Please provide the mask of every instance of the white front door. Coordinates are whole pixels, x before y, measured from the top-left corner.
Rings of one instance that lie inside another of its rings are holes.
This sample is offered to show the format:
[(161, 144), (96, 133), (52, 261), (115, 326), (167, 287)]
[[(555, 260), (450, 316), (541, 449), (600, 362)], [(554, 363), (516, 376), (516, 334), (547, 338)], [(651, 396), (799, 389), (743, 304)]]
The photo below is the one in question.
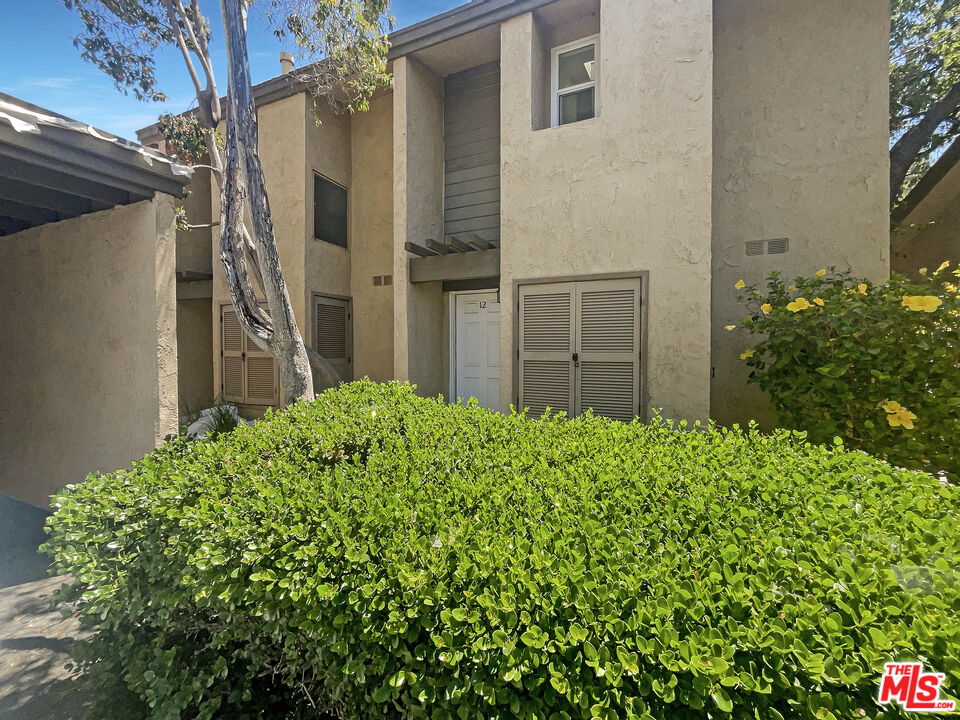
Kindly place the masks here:
[(455, 382), (454, 395), (463, 401), (474, 396), (482, 407), (495, 410), (499, 408), (500, 352), (500, 306), (496, 292), (459, 294), (455, 296), (455, 329), (454, 344), (455, 366)]

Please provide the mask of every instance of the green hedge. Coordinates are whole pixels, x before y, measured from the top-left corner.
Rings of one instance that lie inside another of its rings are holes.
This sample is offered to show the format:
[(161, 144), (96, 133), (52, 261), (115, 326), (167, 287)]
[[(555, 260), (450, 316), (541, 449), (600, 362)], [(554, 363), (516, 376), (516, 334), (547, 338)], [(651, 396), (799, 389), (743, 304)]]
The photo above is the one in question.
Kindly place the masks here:
[(946, 675), (946, 690), (960, 690), (960, 492), (926, 475), (895, 469), (862, 453), (809, 445), (798, 435), (719, 430), (676, 432), (661, 425), (623, 424), (592, 417), (536, 421), (418, 398), (407, 385), (364, 382), (345, 386), (212, 441), (175, 440), (127, 470), (91, 478), (57, 496), (49, 530), (57, 568), (77, 578), (64, 596), (97, 631), (76, 653), (93, 678), (118, 678), (126, 688), (128, 707), (98, 716), (172, 718), (319, 717), (325, 710), (347, 718), (830, 718), (881, 717), (875, 698), (884, 661), (919, 658)]

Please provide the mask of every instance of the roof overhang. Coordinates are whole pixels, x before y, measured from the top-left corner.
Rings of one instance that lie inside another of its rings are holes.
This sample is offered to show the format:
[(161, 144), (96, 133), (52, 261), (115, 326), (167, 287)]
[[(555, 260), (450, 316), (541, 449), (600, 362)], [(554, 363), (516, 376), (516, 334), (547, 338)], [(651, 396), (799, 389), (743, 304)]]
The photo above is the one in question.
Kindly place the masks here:
[(536, 9), (555, 0), (473, 0), (473, 1), (393, 33), (389, 36), (390, 46), (388, 58), (392, 60), (489, 26), (500, 23), (510, 18)]
[(151, 198), (158, 192), (182, 198), (194, 170), (162, 154), (4, 94), (0, 93), (0, 236), (32, 227)]
[[(552, 3), (557, 0), (473, 0), (473, 1), (410, 26), (396, 31), (389, 35), (388, 61), (429, 48), (444, 42), (499, 23), (510, 18)], [(258, 107), (284, 99), (307, 89), (307, 84), (298, 78), (299, 69), (262, 82), (253, 87), (254, 101)], [(161, 138), (158, 124), (154, 123), (137, 131), (138, 139), (146, 143), (158, 142)], [(191, 110), (183, 115), (196, 112)]]

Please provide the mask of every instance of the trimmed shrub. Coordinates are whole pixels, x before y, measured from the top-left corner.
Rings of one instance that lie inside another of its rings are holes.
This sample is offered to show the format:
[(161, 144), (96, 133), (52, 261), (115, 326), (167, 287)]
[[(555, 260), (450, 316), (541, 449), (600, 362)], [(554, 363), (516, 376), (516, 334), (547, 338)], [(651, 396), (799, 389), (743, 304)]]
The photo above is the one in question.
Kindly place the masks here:
[(945, 471), (960, 479), (960, 454), (955, 446), (960, 433), (960, 297), (958, 273), (948, 273), (946, 264), (914, 281), (894, 274), (888, 282), (878, 286), (844, 272), (821, 270), (812, 278), (797, 277), (790, 286), (777, 272), (770, 275), (765, 288), (741, 285), (739, 298), (750, 314), (739, 326), (759, 339), (740, 356), (752, 370), (751, 380), (769, 394), (783, 427), (806, 431), (813, 442), (828, 442), (839, 435), (849, 447), (861, 449), (899, 466), (932, 472)]
[(842, 718), (890, 716), (875, 700), (883, 662), (919, 658), (946, 676), (947, 691), (960, 689), (960, 491), (925, 474), (897, 470), (863, 453), (811, 445), (799, 434), (730, 430), (674, 431), (662, 424), (624, 424), (593, 417), (534, 420), (416, 397), (409, 385), (363, 382), (341, 387), (211, 441), (175, 440), (127, 470), (92, 477), (55, 498), (49, 546), (59, 570), (77, 579), (62, 595), (97, 632), (77, 647), (77, 658), (97, 678), (117, 678), (151, 718), (319, 717), (326, 711), (345, 718)]

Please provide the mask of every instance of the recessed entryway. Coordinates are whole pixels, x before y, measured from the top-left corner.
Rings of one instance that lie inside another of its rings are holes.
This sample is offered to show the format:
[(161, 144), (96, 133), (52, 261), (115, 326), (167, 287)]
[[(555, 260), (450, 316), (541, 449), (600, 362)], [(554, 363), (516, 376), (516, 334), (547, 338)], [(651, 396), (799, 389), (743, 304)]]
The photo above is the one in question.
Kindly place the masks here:
[(497, 291), (456, 293), (452, 295), (451, 352), (451, 397), (465, 400), (474, 397), (482, 407), (494, 410), (499, 409), (500, 367), (500, 305)]

